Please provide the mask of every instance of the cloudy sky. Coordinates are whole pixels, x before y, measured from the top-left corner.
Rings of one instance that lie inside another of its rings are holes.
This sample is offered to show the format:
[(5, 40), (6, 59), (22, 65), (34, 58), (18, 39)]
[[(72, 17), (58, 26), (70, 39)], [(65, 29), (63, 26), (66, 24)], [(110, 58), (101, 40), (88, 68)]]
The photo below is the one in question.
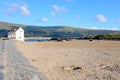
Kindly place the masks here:
[(120, 30), (120, 0), (0, 0), (0, 21), (10, 22), (14, 23), (31, 25), (50, 26), (69, 26), (85, 28), (100, 29), (105, 29)]

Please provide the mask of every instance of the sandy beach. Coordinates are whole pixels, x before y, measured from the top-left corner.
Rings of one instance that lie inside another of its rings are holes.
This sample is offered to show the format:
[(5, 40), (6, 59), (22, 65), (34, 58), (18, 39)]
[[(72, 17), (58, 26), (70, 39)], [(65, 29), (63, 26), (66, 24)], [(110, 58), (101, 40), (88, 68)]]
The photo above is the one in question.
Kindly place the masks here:
[(15, 44), (19, 51), (21, 51), (25, 57), (29, 60), (29, 62), (41, 72), (47, 76), (49, 80), (120, 80), (120, 42), (118, 41), (105, 41), (101, 40), (101, 41), (96, 40), (92, 41), (84, 40), (71, 40), (73, 41), (57, 42), (22, 42), (16, 41), (16, 43)]

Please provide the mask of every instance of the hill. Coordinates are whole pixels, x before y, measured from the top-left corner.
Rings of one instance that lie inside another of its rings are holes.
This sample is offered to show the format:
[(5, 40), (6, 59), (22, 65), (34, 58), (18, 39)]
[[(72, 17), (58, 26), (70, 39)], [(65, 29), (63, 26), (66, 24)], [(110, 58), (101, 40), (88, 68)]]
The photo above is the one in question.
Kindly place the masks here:
[(12, 27), (15, 26), (24, 27), (26, 25), (18, 24), (11, 23), (5, 22), (0, 22), (0, 37), (6, 37), (7, 35), (8, 30)]
[(24, 26), (26, 36), (36, 36), (51, 37), (78, 37), (91, 36), (105, 34), (120, 34), (120, 31), (110, 30), (98, 30), (90, 29), (80, 28), (76, 28), (65, 26), (45, 26), (47, 27), (39, 26), (26, 26), (25, 28)]
[(91, 36), (105, 34), (120, 34), (120, 31), (110, 30), (99, 30), (89, 29), (81, 28), (77, 28), (66, 26), (30, 26), (21, 24), (17, 24), (2, 22), (0, 22), (0, 36), (5, 36), (7, 35), (7, 31), (12, 27), (14, 26), (23, 27), (25, 31), (25, 36), (28, 37), (39, 37), (37, 36), (46, 37), (78, 37)]
[(10, 29), (10, 27), (14, 26), (18, 26), (21, 27), (19, 26), (23, 27), (26, 25), (18, 24), (11, 23), (5, 22), (0, 22), (0, 29)]

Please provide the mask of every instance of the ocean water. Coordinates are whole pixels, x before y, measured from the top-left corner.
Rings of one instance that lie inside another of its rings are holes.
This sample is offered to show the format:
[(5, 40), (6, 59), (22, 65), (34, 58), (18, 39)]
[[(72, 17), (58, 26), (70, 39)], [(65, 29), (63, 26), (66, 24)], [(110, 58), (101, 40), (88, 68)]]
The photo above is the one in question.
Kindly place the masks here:
[(56, 42), (56, 40), (52, 40), (48, 41), (48, 39), (25, 39), (25, 42)]

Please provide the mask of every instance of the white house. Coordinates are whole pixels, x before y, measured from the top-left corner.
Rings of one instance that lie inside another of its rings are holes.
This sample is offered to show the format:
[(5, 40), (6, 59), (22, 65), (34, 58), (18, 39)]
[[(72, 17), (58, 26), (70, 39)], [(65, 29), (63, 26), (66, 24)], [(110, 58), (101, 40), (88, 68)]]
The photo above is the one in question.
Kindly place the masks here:
[(13, 39), (21, 41), (24, 41), (24, 31), (22, 27), (18, 27), (20, 28), (11, 28), (11, 29), (8, 33), (8, 37), (9, 39)]

